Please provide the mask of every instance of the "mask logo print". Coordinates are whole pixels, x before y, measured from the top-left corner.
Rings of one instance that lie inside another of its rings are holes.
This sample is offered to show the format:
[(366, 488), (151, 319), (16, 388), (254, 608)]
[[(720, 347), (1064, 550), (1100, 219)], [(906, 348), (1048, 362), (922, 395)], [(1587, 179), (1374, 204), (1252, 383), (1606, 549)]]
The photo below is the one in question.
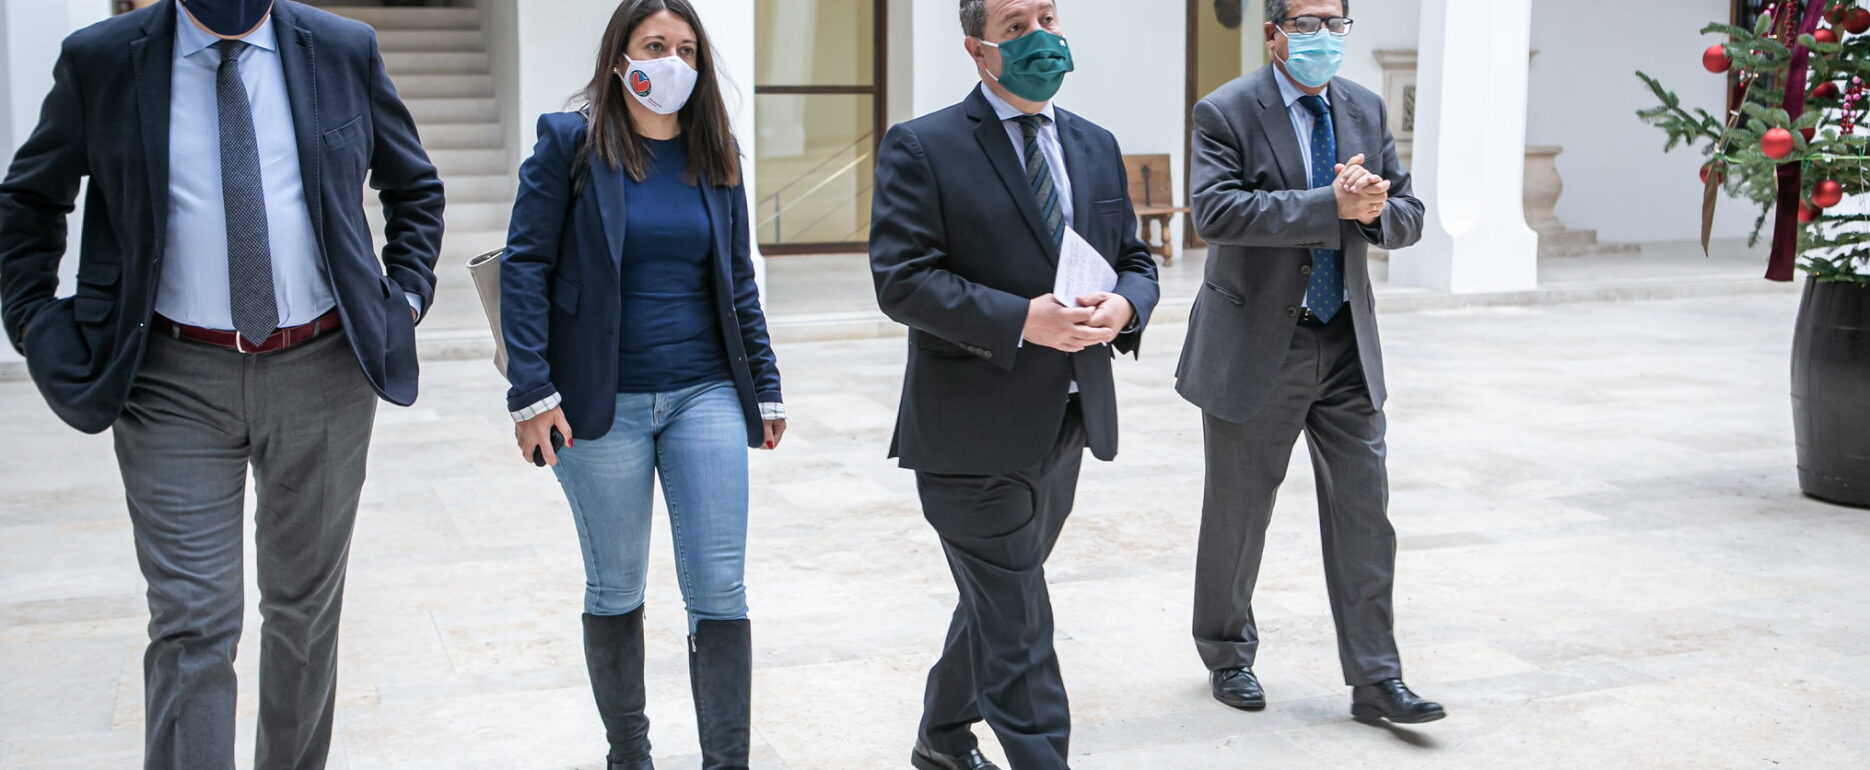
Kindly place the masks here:
[(628, 86), (634, 94), (640, 97), (648, 97), (652, 90), (652, 85), (648, 76), (641, 70), (632, 70), (628, 77)]

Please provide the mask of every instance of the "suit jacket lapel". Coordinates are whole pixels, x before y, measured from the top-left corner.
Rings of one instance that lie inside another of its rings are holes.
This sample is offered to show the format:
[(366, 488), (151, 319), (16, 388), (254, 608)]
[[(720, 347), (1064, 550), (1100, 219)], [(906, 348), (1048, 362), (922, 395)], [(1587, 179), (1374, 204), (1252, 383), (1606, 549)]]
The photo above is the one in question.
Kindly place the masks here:
[(151, 14), (143, 30), (146, 36), (131, 43), (129, 50), (133, 73), (154, 239), (152, 252), (160, 256), (166, 244), (167, 213), (169, 208), (169, 135), (176, 11), (171, 0), (164, 0)]
[[(1331, 98), (1331, 109), (1338, 163), (1343, 163), (1361, 153), (1367, 153), (1363, 135), (1363, 117), (1361, 111), (1352, 103), (1344, 89), (1336, 89)], [(1368, 168), (1375, 166), (1377, 159), (1366, 154), (1364, 165)]]
[(1056, 260), (1050, 234), (1044, 227), (1028, 180), (1004, 126), (977, 88), (967, 99), (970, 116), (976, 120), (975, 137), (1018, 208), (1030, 231), (1049, 260)]
[[(1074, 115), (1063, 110), (1056, 110), (1060, 141), (1067, 168), (1067, 177), (1072, 183), (1073, 225), (1081, 225), (1094, 215), (1089, 153), (1090, 149), (1082, 132), (1079, 119)], [(1114, 255), (1104, 255), (1108, 260)], [(1082, 228), (1074, 227), (1082, 234)]]
[(1262, 69), (1255, 85), (1255, 93), (1261, 107), (1259, 117), (1263, 134), (1269, 142), (1287, 189), (1310, 189), (1310, 173), (1304, 167), (1302, 151), (1286, 105), (1273, 78), (1279, 77), (1274, 66), (1269, 65)]
[[(595, 193), (613, 277), (617, 278), (621, 272), (621, 250), (625, 237), (625, 207), (627, 203), (620, 182), (622, 172), (601, 161), (594, 153), (585, 160), (589, 167), (586, 188)], [(567, 204), (575, 206), (575, 200)]]
[(304, 194), (315, 236), (324, 254), (324, 228), (321, 179), (322, 124), (319, 108), (315, 42), (310, 31), (298, 25), (292, 3), (285, 0), (278, 0), (272, 10), (277, 44), (293, 120)]

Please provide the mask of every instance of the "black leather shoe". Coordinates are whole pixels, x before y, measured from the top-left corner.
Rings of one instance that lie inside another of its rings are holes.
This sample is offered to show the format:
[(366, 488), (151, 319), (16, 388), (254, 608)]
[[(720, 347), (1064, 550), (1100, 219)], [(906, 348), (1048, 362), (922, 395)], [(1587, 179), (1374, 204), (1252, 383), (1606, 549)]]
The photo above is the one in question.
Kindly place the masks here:
[(930, 748), (922, 741), (918, 740), (911, 757), (911, 765), (918, 770), (1001, 770), (999, 766), (986, 758), (977, 748), (960, 755), (950, 755), (937, 752)]
[(1445, 710), (1440, 704), (1419, 698), (1398, 678), (1392, 678), (1370, 685), (1361, 685), (1353, 688), (1352, 716), (1359, 721), (1372, 722), (1382, 719), (1399, 724), (1415, 724), (1440, 720), (1446, 716)]
[(1212, 696), (1219, 702), (1238, 709), (1254, 711), (1265, 709), (1266, 703), (1263, 688), (1250, 668), (1230, 668), (1210, 671)]

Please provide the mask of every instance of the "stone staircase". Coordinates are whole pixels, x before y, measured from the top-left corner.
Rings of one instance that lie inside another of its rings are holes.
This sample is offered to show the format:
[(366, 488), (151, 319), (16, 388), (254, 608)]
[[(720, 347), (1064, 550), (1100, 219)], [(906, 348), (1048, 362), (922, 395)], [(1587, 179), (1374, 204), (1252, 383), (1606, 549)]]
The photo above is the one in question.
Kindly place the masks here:
[[(377, 30), (380, 51), (393, 82), (417, 123), (421, 139), (447, 188), (446, 229), (438, 272), (443, 290), (450, 305), (472, 301), (472, 289), (462, 266), (472, 256), (503, 244), (516, 185), (514, 164), (508, 159), (497, 105), (495, 85), (479, 10), (473, 7), (389, 7), (367, 0), (312, 0), (322, 9), (364, 22)], [(379, 249), (382, 245), (383, 219), (373, 191), (366, 190), (366, 206)]]

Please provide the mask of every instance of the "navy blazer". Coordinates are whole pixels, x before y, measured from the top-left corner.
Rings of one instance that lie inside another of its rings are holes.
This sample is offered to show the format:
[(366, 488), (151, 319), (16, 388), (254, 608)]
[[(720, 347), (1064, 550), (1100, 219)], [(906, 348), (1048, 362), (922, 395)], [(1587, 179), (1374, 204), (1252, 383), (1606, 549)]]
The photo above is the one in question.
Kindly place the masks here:
[(1098, 459), (1113, 460), (1118, 444), (1117, 406), (1111, 362), (1116, 352), (1136, 353), (1159, 295), (1154, 259), (1139, 237), (1120, 148), (1110, 132), (1073, 113), (1055, 109), (1058, 133), (1072, 189), (1074, 229), (1111, 263), (1119, 278), (1115, 290), (1135, 310), (1135, 326), (1112, 344), (1072, 354), (1021, 342), (1030, 300), (1053, 291), (1058, 255), (1007, 131), (978, 87), (961, 103), (890, 128), (877, 155), (869, 252), (879, 305), (890, 318), (909, 327), (909, 352), (893, 453), (905, 468), (941, 474), (999, 474), (1029, 468), (1054, 448), (1073, 381), (1078, 385), (1089, 446)]
[[(614, 420), (621, 318), (620, 272), (625, 233), (624, 173), (593, 157), (586, 159), (588, 175), (576, 200), (571, 200), (572, 170), (588, 126), (579, 112), (542, 114), (532, 156), (522, 164), (501, 274), (501, 323), (507, 351), (508, 409), (516, 412), (558, 393), (575, 440), (604, 437)], [(731, 372), (747, 421), (749, 447), (760, 447), (765, 440), (759, 402), (782, 403), (779, 374), (754, 279), (745, 187), (711, 185), (702, 179), (703, 196), (713, 231), (713, 292)]]
[[(169, 116), (176, 17), (175, 0), (163, 2), (92, 25), (65, 38), (37, 128), (20, 148), (0, 190), (0, 296), (6, 332), (53, 410), (68, 423), (85, 432), (102, 432), (120, 416), (144, 352), (164, 255), (169, 205)], [(387, 401), (406, 406), (416, 399), (418, 367), (407, 292), (432, 302), (444, 204), (443, 187), (420, 144), (414, 123), (386, 74), (371, 27), (289, 0), (276, 0), (273, 8), (310, 218), (348, 339), (371, 386)], [(66, 220), (83, 177), (90, 177), (75, 297), (56, 299), (58, 264), (66, 250)], [(387, 214), (386, 241), (379, 263), (363, 207), (366, 173)]]

